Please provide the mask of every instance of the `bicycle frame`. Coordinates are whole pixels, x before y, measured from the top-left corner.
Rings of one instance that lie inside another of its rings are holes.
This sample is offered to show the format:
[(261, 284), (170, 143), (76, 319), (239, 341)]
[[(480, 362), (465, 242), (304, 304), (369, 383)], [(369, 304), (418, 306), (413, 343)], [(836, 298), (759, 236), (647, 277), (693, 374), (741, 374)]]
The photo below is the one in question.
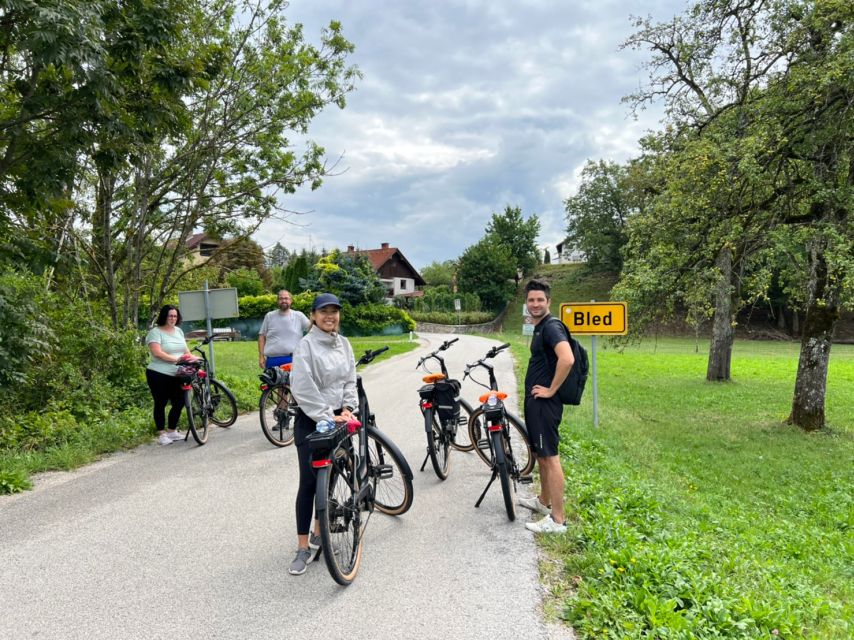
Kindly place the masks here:
[[(510, 428), (504, 401), (507, 397), (506, 393), (500, 391), (494, 371), (494, 367), (484, 361), (496, 356), (500, 351), (508, 348), (510, 344), (505, 344), (490, 350), (484, 358), (466, 366), (464, 377), (470, 377), (475, 383), (485, 387), (488, 391), (480, 397), (481, 409), (486, 419), (487, 442), (491, 453), (491, 477), (475, 505), (478, 509), (495, 479), (501, 475), (502, 486), (507, 514), (511, 521), (515, 519), (514, 497), (509, 493), (515, 493), (516, 482), (527, 483), (531, 482), (531, 476), (522, 476), (514, 455), (511, 443)], [(489, 376), (489, 386), (485, 385), (472, 377), (472, 370), (481, 367), (486, 369)]]

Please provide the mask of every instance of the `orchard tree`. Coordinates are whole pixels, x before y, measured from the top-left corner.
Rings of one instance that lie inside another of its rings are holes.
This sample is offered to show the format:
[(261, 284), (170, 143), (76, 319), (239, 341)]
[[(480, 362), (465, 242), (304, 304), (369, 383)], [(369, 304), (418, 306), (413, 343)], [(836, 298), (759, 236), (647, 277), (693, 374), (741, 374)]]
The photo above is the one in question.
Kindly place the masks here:
[(540, 229), (540, 223), (538, 218), (535, 214), (525, 220), (519, 207), (510, 207), (508, 204), (502, 214), (493, 213), (491, 220), (486, 229), (487, 236), (491, 237), (494, 241), (507, 247), (513, 260), (516, 271), (514, 275), (514, 282), (517, 287), (521, 277), (527, 277), (539, 263), (539, 251), (537, 247), (537, 239)]

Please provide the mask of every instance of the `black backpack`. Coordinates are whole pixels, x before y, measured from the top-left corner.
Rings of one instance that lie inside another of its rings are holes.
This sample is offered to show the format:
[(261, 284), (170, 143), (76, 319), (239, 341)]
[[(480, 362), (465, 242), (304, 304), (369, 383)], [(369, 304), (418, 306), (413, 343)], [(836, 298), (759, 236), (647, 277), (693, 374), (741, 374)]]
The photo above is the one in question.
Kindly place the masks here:
[(567, 377), (558, 389), (557, 396), (563, 404), (574, 405), (579, 405), (581, 400), (589, 372), (589, 363), (586, 349), (573, 338), (562, 321), (553, 317), (555, 321), (559, 323), (565, 333), (570, 344), (574, 359), (574, 364)]

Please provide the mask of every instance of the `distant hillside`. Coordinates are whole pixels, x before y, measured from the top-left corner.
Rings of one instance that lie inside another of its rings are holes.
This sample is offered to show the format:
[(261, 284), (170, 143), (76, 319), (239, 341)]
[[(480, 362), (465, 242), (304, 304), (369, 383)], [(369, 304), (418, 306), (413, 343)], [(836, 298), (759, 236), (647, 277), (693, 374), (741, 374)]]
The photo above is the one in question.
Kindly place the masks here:
[[(595, 274), (585, 273), (584, 264), (562, 264), (560, 265), (539, 265), (531, 278), (548, 282), (552, 289), (552, 301), (551, 310), (554, 315), (559, 315), (560, 303), (587, 301), (593, 300), (606, 301), (610, 299), (609, 292), (617, 280), (617, 274)], [(503, 322), (504, 330), (508, 332), (521, 332), (522, 318), (522, 310), (525, 300), (524, 292), (520, 290), (510, 304)]]

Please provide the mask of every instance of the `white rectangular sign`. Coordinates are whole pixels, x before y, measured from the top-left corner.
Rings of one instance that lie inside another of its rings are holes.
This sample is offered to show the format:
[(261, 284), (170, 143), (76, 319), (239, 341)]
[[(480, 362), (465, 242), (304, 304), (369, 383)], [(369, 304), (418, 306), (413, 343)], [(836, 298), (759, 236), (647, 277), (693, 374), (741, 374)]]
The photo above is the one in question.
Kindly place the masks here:
[[(211, 319), (239, 317), (239, 313), (236, 288), (208, 289), (210, 313)], [(179, 306), (183, 320), (189, 321), (202, 320), (206, 319), (205, 311), (204, 290), (195, 291), (179, 292)]]

